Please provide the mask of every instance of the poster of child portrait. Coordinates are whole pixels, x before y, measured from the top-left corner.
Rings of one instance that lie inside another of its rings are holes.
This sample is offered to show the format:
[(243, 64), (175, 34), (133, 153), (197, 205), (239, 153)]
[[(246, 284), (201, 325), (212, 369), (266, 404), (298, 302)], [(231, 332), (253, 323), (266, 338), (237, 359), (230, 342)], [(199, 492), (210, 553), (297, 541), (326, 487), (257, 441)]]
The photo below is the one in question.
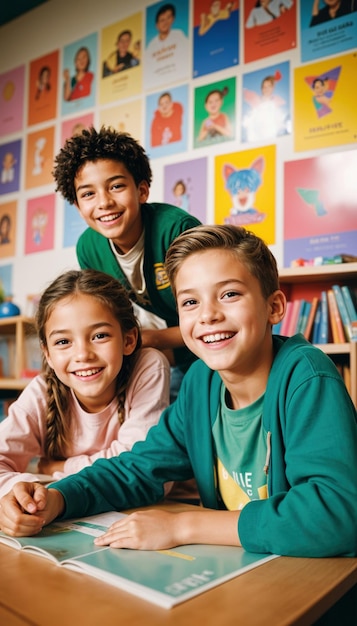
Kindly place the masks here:
[(289, 51), (297, 47), (296, 0), (243, 0), (244, 4), (244, 63), (261, 60), (266, 57), (280, 53)]
[(57, 113), (58, 74), (59, 55), (59, 51), (57, 50), (34, 60), (30, 64), (29, 90), (28, 93), (28, 124), (31, 125), (50, 120), (56, 117)]
[(229, 78), (196, 88), (194, 94), (194, 138), (193, 142), (194, 148), (220, 143), (234, 139), (236, 131), (235, 119), (236, 89), (236, 77)]
[(144, 86), (146, 90), (152, 90), (166, 85), (172, 82), (184, 81), (190, 77), (192, 64), (190, 53), (189, 30), (189, 0), (182, 0), (171, 2), (158, 2), (146, 8), (146, 30), (144, 64)]
[(17, 201), (12, 201), (0, 205), (0, 258), (10, 257), (15, 255), (16, 245), (16, 236), (17, 228), (16, 224), (17, 218)]
[(97, 33), (93, 33), (64, 47), (63, 53), (62, 74), (62, 115), (66, 115), (70, 113), (76, 112), (95, 105), (96, 87), (96, 77), (95, 70), (97, 63)]
[(242, 130), (242, 142), (270, 141), (278, 137), (291, 133), (290, 96), (290, 64), (289, 61), (271, 66), (243, 75)]
[(142, 90), (142, 13), (140, 12), (108, 26), (102, 30), (100, 61), (101, 65), (100, 98), (101, 104), (113, 102), (121, 98), (138, 95)]
[(146, 141), (145, 145), (149, 147), (149, 152), (150, 158), (154, 158), (178, 153), (187, 150), (188, 102), (188, 85), (183, 85), (147, 96), (146, 103)]
[(357, 2), (354, 0), (306, 0), (300, 3), (300, 20), (301, 58), (302, 62), (311, 61), (350, 50), (357, 47)]
[(94, 116), (92, 112), (87, 114), (83, 114), (77, 117), (63, 121), (61, 128), (61, 145), (63, 146), (66, 140), (67, 139), (73, 136), (81, 134), (82, 131), (91, 127), (94, 123)]
[(17, 140), (0, 145), (0, 195), (18, 191), (20, 187), (20, 174), (21, 158), (22, 140)]
[(207, 157), (169, 164), (164, 167), (164, 202), (171, 204), (180, 208), (195, 216), (203, 223), (207, 223)]
[(52, 250), (54, 246), (55, 201), (55, 194), (49, 194), (44, 196), (30, 199), (27, 202), (26, 212), (25, 241), (25, 254), (34, 253), (47, 250)]
[(215, 0), (194, 0), (193, 56), (193, 77), (197, 77), (238, 65), (239, 61), (239, 1)]

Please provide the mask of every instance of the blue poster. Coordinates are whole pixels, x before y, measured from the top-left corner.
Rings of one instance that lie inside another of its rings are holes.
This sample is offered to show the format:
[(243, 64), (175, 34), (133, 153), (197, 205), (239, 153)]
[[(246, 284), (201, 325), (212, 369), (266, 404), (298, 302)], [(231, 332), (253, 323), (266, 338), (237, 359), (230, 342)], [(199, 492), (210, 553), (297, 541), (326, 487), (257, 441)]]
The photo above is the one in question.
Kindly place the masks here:
[(193, 76), (194, 78), (238, 65), (239, 61), (239, 10), (236, 6), (236, 2), (214, 2), (210, 3), (203, 0), (195, 0), (194, 11), (193, 46)]
[(323, 0), (305, 0), (300, 2), (301, 46), (301, 62), (314, 60), (349, 50), (357, 46), (357, 2), (354, 0), (341, 0), (337, 8), (330, 6), (333, 3)]

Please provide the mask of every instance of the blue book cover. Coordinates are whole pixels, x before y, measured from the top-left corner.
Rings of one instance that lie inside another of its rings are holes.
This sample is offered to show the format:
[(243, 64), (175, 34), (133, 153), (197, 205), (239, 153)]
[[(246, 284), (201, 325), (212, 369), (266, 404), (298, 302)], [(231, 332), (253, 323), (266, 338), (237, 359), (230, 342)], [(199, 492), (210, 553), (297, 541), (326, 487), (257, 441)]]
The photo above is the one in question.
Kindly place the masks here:
[(321, 318), (318, 339), (317, 344), (324, 344), (328, 343), (328, 328), (329, 330), (328, 321), (328, 313), (327, 292), (322, 290), (321, 295)]
[(340, 315), (343, 326), (347, 340), (351, 342), (352, 336), (352, 331), (351, 322), (342, 292), (341, 286), (337, 285), (332, 285), (332, 289), (335, 295), (337, 305)]
[(318, 342), (319, 334), (321, 319), (321, 301), (318, 302), (314, 323), (313, 326), (312, 338), (312, 342), (313, 344), (317, 344)]
[(346, 285), (341, 286), (341, 290), (344, 300), (350, 321), (356, 321), (357, 319), (357, 312), (354, 303), (353, 299), (352, 294), (349, 287)]

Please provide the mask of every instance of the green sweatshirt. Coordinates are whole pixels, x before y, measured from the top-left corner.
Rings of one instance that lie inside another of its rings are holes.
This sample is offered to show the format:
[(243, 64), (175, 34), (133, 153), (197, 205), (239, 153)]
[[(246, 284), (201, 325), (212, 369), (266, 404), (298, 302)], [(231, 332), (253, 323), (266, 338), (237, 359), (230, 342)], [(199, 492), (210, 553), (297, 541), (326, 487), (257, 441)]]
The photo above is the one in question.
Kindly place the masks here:
[[(167, 250), (172, 241), (180, 234), (190, 228), (200, 224), (199, 220), (176, 206), (160, 203), (148, 203), (141, 206), (143, 225), (145, 231), (144, 250), (144, 265), (143, 270), (150, 303), (145, 306), (140, 301), (138, 304), (157, 315), (166, 321), (168, 327), (178, 326), (178, 318), (176, 304), (164, 268), (164, 263)], [(89, 227), (80, 237), (77, 243), (77, 256), (79, 264), (82, 269), (94, 269), (102, 271), (118, 279), (127, 290), (131, 298), (135, 300), (135, 295), (111, 248), (109, 240)], [(176, 364), (185, 371), (195, 359), (194, 355), (186, 348), (179, 348), (174, 350)]]
[[(356, 411), (340, 375), (329, 357), (306, 341), (300, 334), (290, 338), (273, 336), (275, 355), (264, 398), (263, 421), (265, 430), (270, 433), (271, 451), (268, 478), (269, 499), (249, 501), (240, 513), (238, 531), (242, 545), (247, 551), (306, 557), (350, 556), (357, 555), (357, 420)], [(63, 494), (66, 504), (65, 518), (91, 515), (114, 509), (119, 510), (152, 504), (162, 499), (164, 483), (171, 480), (185, 480), (195, 476), (203, 506), (215, 509), (224, 508), (215, 485), (212, 428), (217, 416), (222, 381), (218, 373), (212, 371), (201, 361), (196, 361), (185, 375), (177, 401), (165, 410), (158, 425), (151, 428), (145, 441), (136, 443), (132, 450), (115, 458), (99, 460), (92, 466), (52, 485)]]

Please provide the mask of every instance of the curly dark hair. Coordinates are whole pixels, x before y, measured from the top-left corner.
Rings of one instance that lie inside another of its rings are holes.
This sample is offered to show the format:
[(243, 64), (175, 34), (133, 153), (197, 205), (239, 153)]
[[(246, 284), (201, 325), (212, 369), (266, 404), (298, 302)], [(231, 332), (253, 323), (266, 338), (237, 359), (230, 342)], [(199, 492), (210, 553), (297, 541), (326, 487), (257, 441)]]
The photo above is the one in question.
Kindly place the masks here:
[(81, 134), (69, 137), (55, 158), (55, 167), (52, 173), (56, 183), (56, 188), (71, 205), (77, 201), (74, 181), (79, 169), (89, 161), (94, 162), (100, 159), (109, 159), (117, 161), (123, 164), (132, 176), (137, 186), (144, 180), (150, 186), (152, 179), (152, 173), (148, 157), (143, 147), (128, 133), (120, 133), (109, 127), (102, 126), (98, 132), (92, 127), (83, 130)]

